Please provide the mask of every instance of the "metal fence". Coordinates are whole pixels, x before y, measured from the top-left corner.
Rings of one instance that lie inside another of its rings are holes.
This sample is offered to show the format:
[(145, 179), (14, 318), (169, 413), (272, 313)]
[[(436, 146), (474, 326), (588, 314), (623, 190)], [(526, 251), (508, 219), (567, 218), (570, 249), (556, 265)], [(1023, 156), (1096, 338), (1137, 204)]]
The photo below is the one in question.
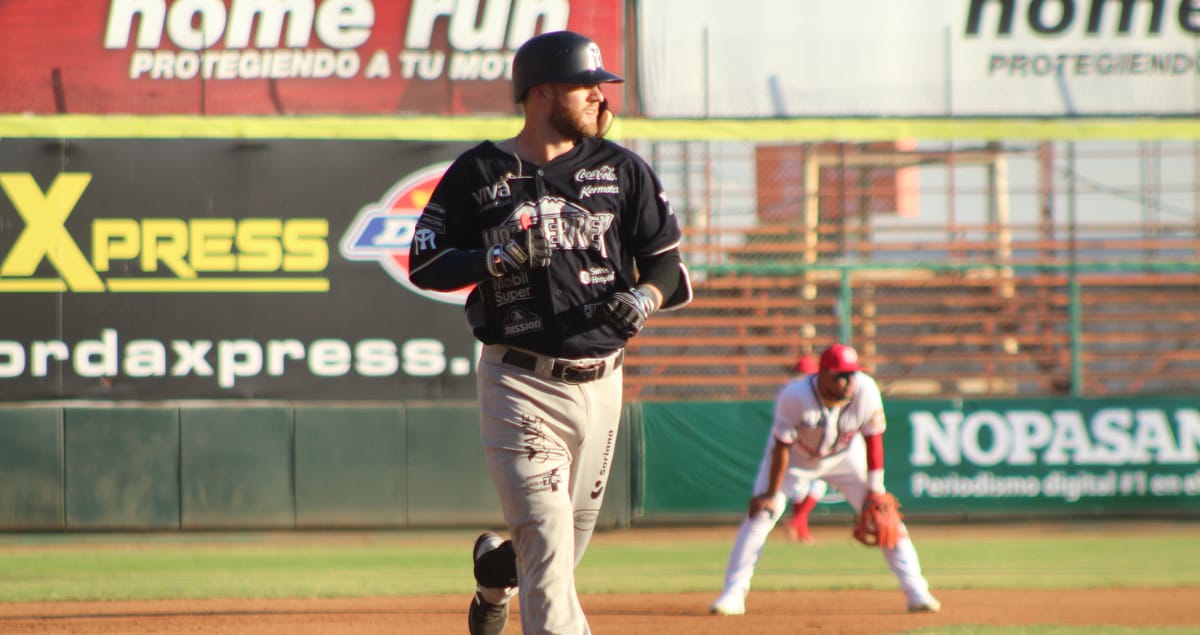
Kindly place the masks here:
[(720, 143), (651, 144), (640, 148), (657, 168), (686, 227), (684, 252), (695, 277), (696, 301), (685, 310), (656, 316), (647, 330), (632, 342), (626, 389), (635, 399), (722, 398), (772, 398), (797, 358), (839, 340), (855, 345), (887, 393), (928, 396), (989, 396), (1195, 394), (1200, 390), (1200, 230), (1197, 145), (1191, 142), (1058, 142), (1013, 144), (808, 144), (787, 146)]

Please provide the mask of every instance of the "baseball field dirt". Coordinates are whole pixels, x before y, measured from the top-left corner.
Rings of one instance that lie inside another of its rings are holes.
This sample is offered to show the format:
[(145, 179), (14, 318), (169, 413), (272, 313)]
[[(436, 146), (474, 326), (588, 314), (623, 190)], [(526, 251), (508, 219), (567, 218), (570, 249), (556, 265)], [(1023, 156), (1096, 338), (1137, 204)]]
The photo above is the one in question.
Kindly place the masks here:
[[(909, 630), (961, 624), (1019, 626), (1042, 625), (1094, 625), (1140, 627), (1200, 627), (1196, 606), (1200, 603), (1200, 589), (1109, 589), (1080, 591), (940, 591), (944, 607), (941, 613), (912, 615), (897, 607), (895, 593), (878, 591), (756, 592), (748, 598), (746, 616), (716, 617), (705, 614), (712, 593), (583, 596), (583, 603), (594, 633), (649, 635), (754, 633), (759, 634), (830, 634), (859, 635), (897, 633)], [(291, 635), (296, 633), (441, 635), (465, 632), (466, 597), (432, 596), (352, 599), (167, 601), (149, 602), (0, 604), (0, 633), (158, 633)], [(506, 634), (520, 634), (515, 612)]]
[[(755, 591), (748, 597), (746, 616), (719, 617), (706, 614), (713, 592), (646, 594), (586, 594), (581, 597), (594, 633), (664, 635), (687, 634), (886, 634), (963, 625), (995, 625), (1023, 629), (1035, 626), (1080, 626), (1084, 632), (1096, 626), (1177, 629), (1168, 632), (1200, 632), (1200, 587), (1169, 588), (1141, 587), (1074, 590), (965, 589), (934, 589), (944, 605), (939, 614), (907, 614), (898, 591), (850, 590), (826, 591)], [(167, 600), (161, 601), (0, 603), (0, 633), (164, 633), (276, 635), (301, 633), (334, 634), (404, 633), (410, 635), (440, 635), (465, 632), (465, 610), (470, 591), (458, 595), (408, 596), (328, 599), (214, 600)], [(671, 530), (684, 540), (689, 535), (731, 535), (729, 529)], [(638, 531), (606, 534), (600, 540), (638, 540)], [(832, 537), (846, 528), (815, 528), (816, 538)], [(507, 633), (520, 634), (517, 603)]]

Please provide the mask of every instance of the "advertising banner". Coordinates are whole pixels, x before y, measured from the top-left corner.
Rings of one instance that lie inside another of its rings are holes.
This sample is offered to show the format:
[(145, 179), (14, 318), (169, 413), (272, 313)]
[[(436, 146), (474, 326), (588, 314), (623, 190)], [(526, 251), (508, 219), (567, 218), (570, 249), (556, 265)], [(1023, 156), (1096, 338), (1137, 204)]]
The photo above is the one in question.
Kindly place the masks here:
[(67, 140), (3, 140), (0, 171), (0, 400), (260, 398), (339, 400), (473, 398), (476, 349), (461, 308), (466, 293), (426, 293), (407, 284), (407, 253), (415, 222), (446, 164), (468, 145), (369, 141)]
[(903, 449), (888, 461), (888, 482), (912, 509), (947, 513), (986, 512), (1102, 513), (1194, 511), (1200, 500), (1200, 400), (1163, 397), (1134, 397), (1123, 399), (972, 400), (961, 403), (899, 402), (889, 407), (889, 420), (901, 423), (888, 427), (888, 446)]
[[(1200, 504), (1200, 399), (1133, 396), (1120, 399), (942, 400), (886, 400), (885, 468), (886, 488), (900, 499), (905, 514), (962, 518), (966, 517), (1194, 514)], [(647, 516), (711, 513), (743, 513), (771, 430), (772, 402), (642, 403), (644, 466), (638, 502), (640, 513)], [(850, 512), (841, 494), (831, 487), (817, 513)]]
[(792, 0), (765, 0), (748, 5), (720, 0), (671, 0), (638, 3), (638, 62), (642, 111), (652, 117), (869, 117), (1194, 115), (1200, 108), (1200, 7), (1192, 0), (846, 0), (835, 2), (796, 2)]
[[(159, 0), (10, 0), (0, 4), (0, 112), (249, 115), (276, 114), (515, 114), (509, 88), (512, 56), (521, 43), (540, 32), (569, 29), (586, 34), (600, 45), (606, 67), (624, 76), (621, 0)], [(622, 99), (619, 86), (606, 91), (619, 113)]]

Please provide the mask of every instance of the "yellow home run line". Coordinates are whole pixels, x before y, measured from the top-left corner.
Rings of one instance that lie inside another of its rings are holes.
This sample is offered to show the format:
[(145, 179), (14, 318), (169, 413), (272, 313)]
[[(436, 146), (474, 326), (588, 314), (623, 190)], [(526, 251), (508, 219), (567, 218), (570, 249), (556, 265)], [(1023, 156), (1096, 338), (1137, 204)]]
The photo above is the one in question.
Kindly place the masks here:
[[(186, 293), (229, 292), (233, 293), (254, 292), (258, 293), (279, 292), (283, 293), (310, 292), (322, 293), (329, 291), (330, 285), (328, 278), (204, 278), (200, 279), (111, 279), (106, 282), (109, 291), (116, 293), (158, 293), (181, 292)], [(30, 279), (16, 280), (0, 280), (0, 292), (65, 292), (69, 289), (63, 280), (47, 279)]]
[[(776, 141), (935, 139), (999, 140), (1008, 139), (1068, 140), (1200, 140), (1200, 119), (1180, 117), (1036, 118), (906, 118), (700, 119), (654, 119), (618, 117), (610, 137), (649, 140)], [(0, 115), (0, 138), (147, 138), (216, 139), (380, 139), (434, 141), (470, 141), (505, 138), (518, 132), (522, 121), (515, 117), (411, 117), (371, 116), (361, 117), (293, 116), (249, 117), (164, 115), (152, 116), (116, 115)]]

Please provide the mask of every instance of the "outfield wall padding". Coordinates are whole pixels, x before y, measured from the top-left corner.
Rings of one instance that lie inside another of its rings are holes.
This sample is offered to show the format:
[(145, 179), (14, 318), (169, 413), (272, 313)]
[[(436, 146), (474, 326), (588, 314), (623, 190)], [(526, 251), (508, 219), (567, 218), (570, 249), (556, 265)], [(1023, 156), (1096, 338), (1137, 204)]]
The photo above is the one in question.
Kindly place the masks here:
[(408, 405), (407, 458), (406, 462), (409, 484), (409, 527), (420, 527), (446, 525), (479, 526), (500, 526), (504, 523), (498, 499), (488, 474), (480, 438), (478, 405), (468, 402), (443, 405), (420, 402)]
[(185, 407), (180, 410), (181, 500), (181, 526), (185, 529), (288, 528), (295, 526), (292, 458), (293, 442), (293, 422), (291, 406), (214, 407)]
[(57, 530), (65, 527), (63, 459), (63, 413), (61, 408), (53, 407), (0, 407), (0, 528), (20, 530)]
[[(0, 531), (63, 530), (188, 530), (464, 527), (501, 528), (505, 522), (484, 461), (479, 435), (478, 406), (473, 402), (289, 402), (188, 404), (17, 404), (0, 406)], [(622, 436), (614, 449), (606, 505), (598, 524), (602, 527), (628, 526), (630, 519), (630, 441)]]
[(177, 529), (180, 525), (180, 507), (178, 495), (180, 479), (180, 418), (178, 408), (146, 406), (67, 407), (63, 413), (64, 431), (66, 528), (74, 530), (117, 530), (124, 529), (157, 530)]
[(380, 527), (408, 526), (406, 412), (405, 408), (380, 406), (317, 406), (295, 407), (295, 488), (296, 524), (297, 528)]

